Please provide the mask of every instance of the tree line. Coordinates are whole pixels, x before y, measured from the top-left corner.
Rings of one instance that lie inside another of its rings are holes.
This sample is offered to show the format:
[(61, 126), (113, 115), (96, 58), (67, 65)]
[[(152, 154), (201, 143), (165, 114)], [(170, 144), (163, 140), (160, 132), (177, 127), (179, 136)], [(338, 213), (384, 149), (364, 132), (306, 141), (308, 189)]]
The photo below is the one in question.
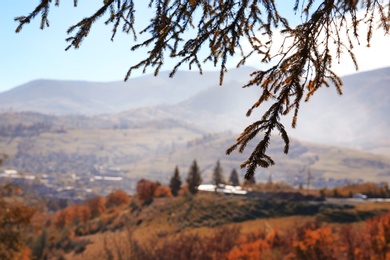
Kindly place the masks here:
[[(168, 187), (163, 185), (157, 181), (154, 182), (149, 180), (143, 179), (139, 180), (136, 187), (138, 199), (145, 202), (151, 202), (152, 198), (177, 196), (187, 194), (196, 195), (198, 192), (198, 187), (202, 184), (203, 180), (200, 169), (196, 160), (194, 160), (189, 168), (187, 176), (185, 179), (185, 185), (177, 165), (175, 168), (173, 174), (170, 179)], [(218, 160), (213, 170), (212, 179), (212, 184), (218, 187), (225, 185), (239, 186), (241, 185), (238, 172), (235, 168), (231, 172), (228, 180), (225, 179), (222, 167), (220, 161)], [(245, 180), (244, 185), (256, 183), (254, 177), (249, 180)]]
[[(233, 169), (230, 174), (229, 178), (226, 182), (221, 164), (219, 160), (218, 160), (213, 170), (212, 177), (212, 184), (217, 187), (223, 184), (226, 184), (234, 186), (240, 186), (240, 182), (238, 173), (236, 169)], [(189, 192), (194, 195), (198, 192), (198, 187), (203, 181), (201, 176), (199, 167), (195, 159), (189, 169), (188, 174), (186, 178), (186, 182), (188, 187)], [(178, 196), (179, 191), (182, 187), (182, 181), (179, 170), (178, 166), (176, 166), (173, 174), (170, 180), (169, 186), (173, 196)], [(245, 182), (255, 184), (255, 179), (251, 177), (251, 180)]]

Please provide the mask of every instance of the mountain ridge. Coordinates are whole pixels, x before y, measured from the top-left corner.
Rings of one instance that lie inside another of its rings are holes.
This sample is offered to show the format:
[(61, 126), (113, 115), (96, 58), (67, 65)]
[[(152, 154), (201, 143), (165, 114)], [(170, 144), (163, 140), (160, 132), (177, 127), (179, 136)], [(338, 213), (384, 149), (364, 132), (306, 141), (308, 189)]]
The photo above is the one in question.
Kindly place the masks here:
[[(92, 115), (121, 112), (130, 109), (163, 104), (174, 104), (182, 101), (190, 97), (200, 91), (212, 86), (218, 86), (219, 72), (205, 72), (201, 75), (195, 72), (178, 71), (173, 78), (168, 77), (169, 72), (161, 72), (158, 77), (151, 75), (147, 75), (130, 79), (126, 82), (117, 81), (111, 82), (70, 81), (52, 80), (35, 80), (19, 86), (7, 91), (0, 93), (0, 109), (3, 111), (31, 111), (49, 114), (65, 115), (66, 114), (75, 114)], [(240, 75), (249, 74), (253, 69), (246, 67), (238, 70)], [(234, 71), (225, 77), (225, 81), (227, 82), (234, 78), (238, 71)], [(44, 99), (47, 103), (39, 105)], [(62, 107), (58, 107), (58, 102)]]

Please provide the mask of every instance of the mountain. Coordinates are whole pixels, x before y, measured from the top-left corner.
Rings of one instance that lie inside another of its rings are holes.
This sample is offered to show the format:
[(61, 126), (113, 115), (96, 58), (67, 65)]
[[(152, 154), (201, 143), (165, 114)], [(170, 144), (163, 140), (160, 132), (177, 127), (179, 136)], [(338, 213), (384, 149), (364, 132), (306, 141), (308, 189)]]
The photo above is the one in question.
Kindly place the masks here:
[[(68, 81), (50, 80), (38, 80), (30, 82), (0, 94), (0, 110), (5, 111), (30, 111), (51, 114), (61, 115), (70, 114), (93, 115), (99, 114), (114, 113), (130, 109), (164, 104), (169, 105), (175, 104), (187, 99), (199, 92), (210, 87), (218, 85), (219, 76), (219, 72), (206, 72), (202, 75), (196, 72), (188, 72), (178, 71), (173, 78), (169, 78), (169, 72), (161, 72), (158, 77), (150, 75), (130, 79), (126, 82), (109, 82), (105, 83), (99, 82)], [(242, 68), (238, 70), (234, 70), (225, 77), (225, 83), (237, 78), (241, 85), (245, 82), (249, 74), (254, 69), (248, 68)]]
[[(110, 118), (119, 125), (132, 125), (155, 120), (167, 119), (181, 121), (198, 126), (210, 132), (229, 131), (239, 133), (250, 123), (259, 119), (267, 106), (262, 107), (249, 118), (245, 117), (246, 110), (256, 101), (262, 90), (255, 86), (243, 89), (241, 86), (248, 80), (248, 75), (255, 69), (246, 67), (230, 70), (226, 75), (223, 86), (218, 86), (219, 72), (206, 72), (201, 76), (195, 72), (178, 72), (174, 78), (169, 78), (167, 71), (156, 77), (150, 75), (132, 79), (125, 83), (121, 82), (102, 83), (54, 81), (42, 80), (31, 82), (0, 94), (0, 108), (4, 111), (16, 111), (27, 110), (50, 114), (71, 114), (96, 115), (95, 119), (102, 118)], [(390, 67), (343, 77), (343, 95), (339, 96), (333, 87), (320, 89), (307, 103), (303, 102), (300, 109), (297, 128), (291, 129), (291, 117), (284, 118), (283, 121), (290, 135), (299, 139), (319, 143), (346, 146), (390, 156), (390, 141), (388, 137), (390, 130), (390, 88)]]
[(222, 86), (214, 86), (200, 91), (191, 97), (183, 101), (173, 105), (162, 105), (150, 107), (144, 107), (122, 112), (112, 116), (121, 118), (121, 120), (136, 121), (149, 121), (164, 118), (168, 118), (183, 121), (197, 125), (212, 132), (229, 131), (239, 132), (248, 124), (251, 122), (252, 118), (246, 118), (245, 114), (250, 104), (254, 103), (260, 94), (260, 89), (252, 88), (242, 88), (242, 83), (233, 79)]
[[(299, 139), (319, 143), (346, 146), (390, 156), (390, 140), (387, 135), (390, 131), (390, 118), (388, 114), (390, 110), (390, 68), (386, 68), (343, 77), (343, 96), (338, 95), (334, 87), (319, 89), (315, 95), (307, 102), (302, 102), (299, 113), (297, 129), (291, 129), (291, 116), (282, 119), (290, 135)], [(247, 125), (260, 118), (267, 106), (261, 107), (248, 118), (244, 116), (246, 111), (256, 100), (260, 94), (260, 89), (255, 87), (242, 89), (238, 82), (230, 81), (220, 87), (207, 88), (197, 93), (188, 99), (175, 105), (143, 108), (124, 112), (119, 114), (122, 118), (137, 120), (152, 120), (158, 118), (173, 118), (177, 120), (184, 120), (213, 131), (226, 131), (241, 132)]]

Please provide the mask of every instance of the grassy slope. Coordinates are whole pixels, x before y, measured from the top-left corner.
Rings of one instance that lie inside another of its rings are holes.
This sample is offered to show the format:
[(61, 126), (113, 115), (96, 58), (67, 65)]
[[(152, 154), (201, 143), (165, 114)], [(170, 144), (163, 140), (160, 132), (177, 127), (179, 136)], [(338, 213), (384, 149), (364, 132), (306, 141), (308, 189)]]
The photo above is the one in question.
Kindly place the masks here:
[[(115, 230), (108, 229), (107, 231), (85, 236), (80, 238), (90, 239), (93, 243), (89, 245), (83, 253), (78, 255), (68, 254), (68, 259), (92, 259), (105, 254), (105, 249), (109, 249), (115, 252), (120, 249), (123, 255), (127, 253), (124, 250), (129, 248), (129, 239), (134, 239), (141, 243), (148, 243), (148, 241), (155, 241), (152, 243), (159, 243), (165, 240), (181, 235), (189, 233), (203, 235), (211, 235), (217, 228), (226, 226), (230, 227), (235, 226), (240, 227), (241, 234), (248, 234), (253, 232), (262, 230), (268, 232), (274, 228), (283, 233), (302, 225), (306, 222), (316, 220), (318, 215), (313, 212), (308, 215), (302, 215), (280, 216), (276, 214), (270, 214), (267, 216), (261, 216), (261, 212), (270, 212), (274, 211), (278, 208), (274, 201), (272, 209), (264, 207), (259, 200), (240, 197), (221, 196), (212, 194), (200, 194), (191, 198), (180, 197), (171, 199), (167, 198), (155, 199), (152, 204), (143, 207), (130, 213), (130, 208), (127, 208), (118, 215), (123, 217), (127, 216), (128, 222), (123, 229)], [(390, 210), (390, 204), (382, 203), (361, 204), (354, 209), (339, 209), (338, 212), (351, 212), (357, 210), (375, 212), (387, 211)], [(245, 216), (241, 221), (235, 221), (233, 216)], [(335, 223), (330, 225), (336, 229), (342, 225)], [(285, 204), (286, 208), (291, 207), (291, 205), (298, 202), (290, 202), (290, 204)], [(356, 222), (352, 225), (361, 226), (363, 222)], [(126, 228), (126, 225), (130, 225), (130, 228)], [(115, 220), (110, 223), (116, 223)]]

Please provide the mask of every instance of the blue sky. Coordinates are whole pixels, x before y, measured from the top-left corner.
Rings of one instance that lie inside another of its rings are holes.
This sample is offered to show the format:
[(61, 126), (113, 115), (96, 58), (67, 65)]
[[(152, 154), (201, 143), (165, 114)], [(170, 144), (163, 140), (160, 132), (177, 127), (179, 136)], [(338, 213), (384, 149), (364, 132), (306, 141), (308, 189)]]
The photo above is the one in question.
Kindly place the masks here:
[[(114, 42), (110, 41), (111, 33), (111, 26), (104, 26), (104, 17), (93, 27), (91, 32), (78, 50), (72, 49), (65, 51), (67, 44), (65, 40), (67, 28), (98, 8), (101, 1), (80, 1), (77, 8), (73, 8), (73, 1), (62, 1), (60, 6), (51, 8), (49, 17), (51, 26), (43, 30), (39, 29), (39, 17), (24, 27), (19, 34), (14, 33), (17, 26), (14, 17), (27, 14), (34, 8), (38, 1), (13, 0), (5, 2), (0, 10), (0, 34), (2, 38), (0, 48), (1, 65), (0, 80), (0, 92), (4, 91), (35, 79), (87, 80), (88, 81), (117, 81), (123, 79), (129, 67), (141, 60), (145, 52), (141, 51), (131, 52), (130, 48), (134, 43), (131, 36), (119, 33)], [(377, 32), (373, 38), (372, 48), (368, 49), (363, 44), (354, 50), (358, 58), (361, 71), (390, 66), (390, 36), (383, 36), (383, 32)], [(151, 12), (145, 5), (150, 1), (137, 1), (144, 6), (137, 6), (136, 25), (140, 31), (147, 22)], [(341, 75), (354, 73), (354, 68), (346, 56), (340, 65), (335, 64), (334, 69)], [(167, 59), (164, 69), (169, 70), (175, 64)], [(286, 13), (292, 9), (292, 2), (290, 6), (283, 6), (282, 11)], [(248, 65), (257, 66), (255, 59), (249, 61)], [(133, 76), (140, 76), (142, 71), (136, 71)], [(214, 69), (210, 64), (203, 69)], [(230, 63), (227, 67), (234, 67), (235, 63)], [(297, 16), (292, 19), (299, 19)]]

